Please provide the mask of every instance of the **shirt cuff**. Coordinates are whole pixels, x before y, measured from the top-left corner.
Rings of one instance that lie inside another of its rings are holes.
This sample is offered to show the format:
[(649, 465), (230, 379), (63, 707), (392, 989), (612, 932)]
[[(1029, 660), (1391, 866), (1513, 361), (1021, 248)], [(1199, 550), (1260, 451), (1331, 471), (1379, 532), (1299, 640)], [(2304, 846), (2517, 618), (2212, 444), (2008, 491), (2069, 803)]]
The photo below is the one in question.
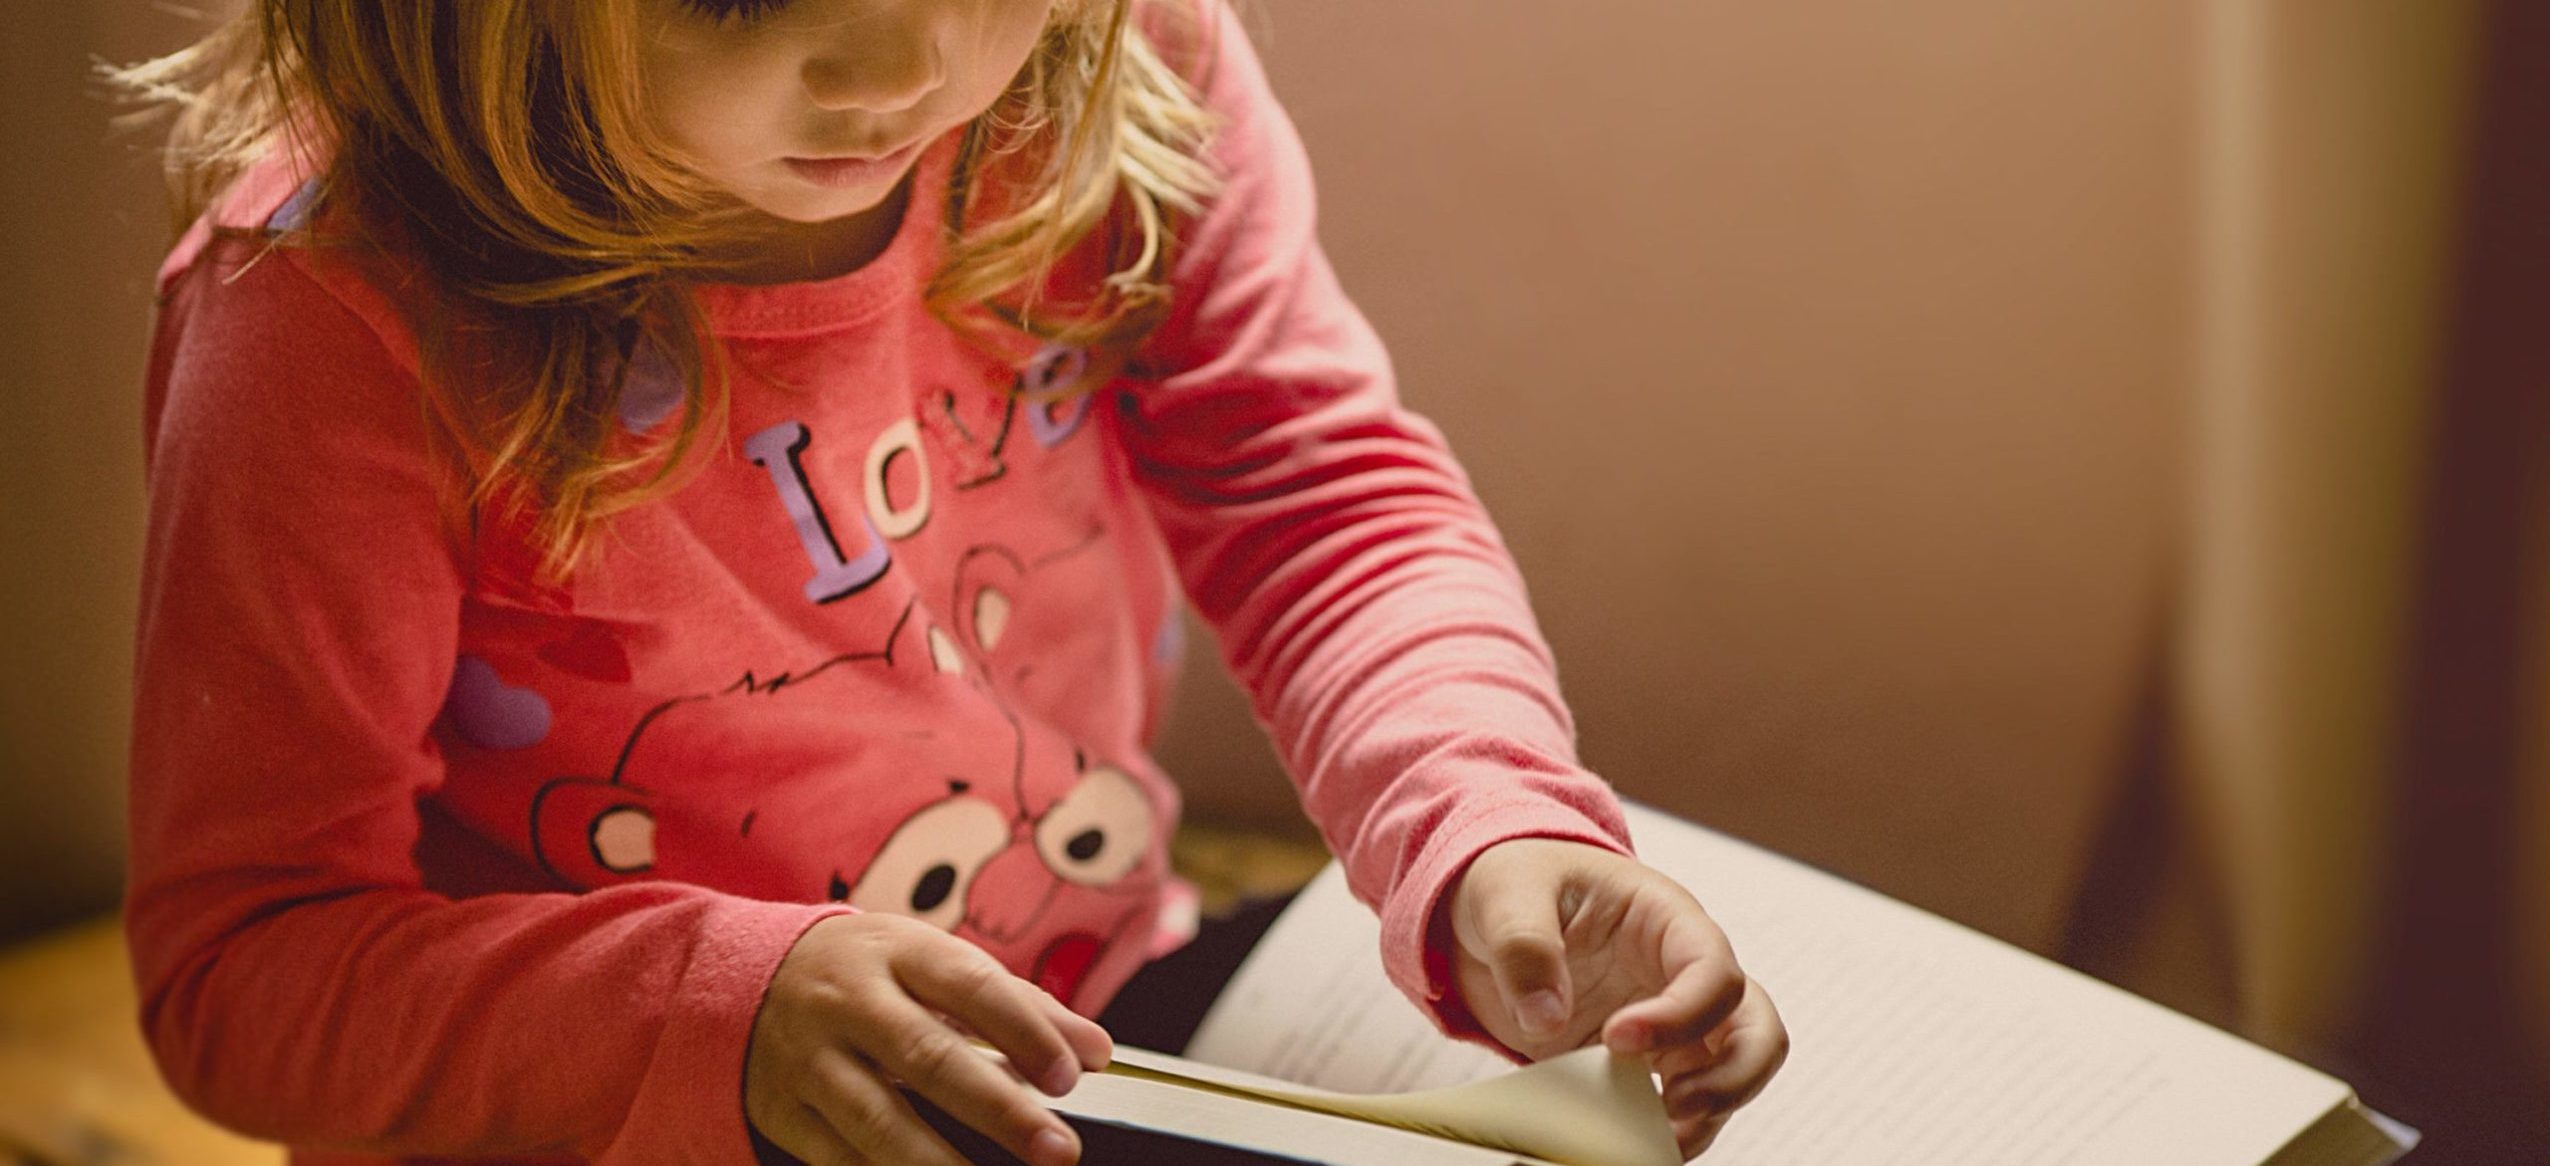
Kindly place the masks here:
[(669, 1003), (665, 1027), (621, 1129), (597, 1162), (614, 1166), (644, 1162), (685, 1162), (713, 1166), (753, 1166), (755, 1159), (743, 1103), (743, 1074), (754, 1020), (775, 971), (804, 932), (822, 919), (856, 912), (838, 905), (803, 906), (736, 899), (724, 902), (703, 917), (691, 957)]

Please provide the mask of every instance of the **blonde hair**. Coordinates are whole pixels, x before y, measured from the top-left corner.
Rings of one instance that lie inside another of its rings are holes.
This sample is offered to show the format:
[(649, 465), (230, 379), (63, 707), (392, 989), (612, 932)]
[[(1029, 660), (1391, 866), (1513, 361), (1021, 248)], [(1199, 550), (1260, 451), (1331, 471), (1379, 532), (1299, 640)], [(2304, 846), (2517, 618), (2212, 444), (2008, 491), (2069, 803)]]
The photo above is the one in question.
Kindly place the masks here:
[[(191, 222), (239, 174), (277, 148), (325, 159), (324, 197), (353, 206), (355, 222), (390, 224), (453, 295), (418, 327), (428, 409), (468, 485), (454, 498), (473, 527), (497, 521), (526, 528), (550, 578), (568, 573), (602, 519), (678, 487), (703, 433), (723, 433), (728, 392), (723, 362), (681, 280), (705, 273), (748, 228), (741, 206), (683, 168), (650, 125), (637, 94), (634, 0), (252, 0), (250, 9), (186, 50), (112, 74), (127, 91), (173, 116), (165, 159), (179, 224)], [(1212, 119), (1133, 10), (1168, 0), (1060, 0), (1040, 42), (1004, 97), (966, 129), (942, 214), (947, 256), (923, 292), (933, 312), (1014, 360), (1039, 340), (1121, 356), (1165, 309), (1174, 216), (1194, 212), (1215, 184), (1200, 156)], [(648, 441), (615, 438), (611, 419), (632, 362), (651, 343), (682, 372), (686, 390), (676, 426)], [(1082, 290), (1046, 287), (1059, 261), (1097, 235), (1110, 272)]]

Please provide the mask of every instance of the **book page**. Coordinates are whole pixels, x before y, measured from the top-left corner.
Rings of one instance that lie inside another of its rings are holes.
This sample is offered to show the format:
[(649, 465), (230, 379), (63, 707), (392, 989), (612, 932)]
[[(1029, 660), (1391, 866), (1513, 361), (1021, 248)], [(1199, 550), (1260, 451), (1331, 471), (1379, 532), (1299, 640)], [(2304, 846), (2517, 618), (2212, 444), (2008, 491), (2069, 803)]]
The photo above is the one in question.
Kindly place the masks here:
[[(1644, 860), (1692, 889), (1728, 934), (1741, 960), (1777, 1001), (1792, 1036), (1791, 1058), (1767, 1091), (1728, 1125), (1705, 1161), (1728, 1166), (1861, 1166), (1955, 1162), (1965, 1166), (2254, 1166), (2352, 1095), (2341, 1082), (2054, 963), (1811, 868), (1653, 811), (1630, 806), (1632, 831)], [(1348, 1093), (1430, 1088), (1506, 1070), (1503, 1057), (1446, 1040), (1388, 984), (1379, 964), (1377, 925), (1331, 867), (1295, 901), (1225, 990), (1187, 1050), (1191, 1058)]]
[(1597, 1046), (1475, 1081), (1430, 1090), (1368, 1094), (1319, 1089), (1120, 1045), (1106, 1074), (1144, 1076), (1167, 1083), (1252, 1097), (1317, 1112), (1340, 1115), (1499, 1149), (1568, 1166), (1679, 1166), (1682, 1160), (1653, 1079), (1642, 1058), (1619, 1056)]
[(1321, 1166), (1554, 1166), (1528, 1157), (1341, 1116), (1302, 1110), (1145, 1077), (1113, 1073), (1085, 1073), (1070, 1094), (1045, 1102), (1056, 1111), (1086, 1120), (1155, 1131)]

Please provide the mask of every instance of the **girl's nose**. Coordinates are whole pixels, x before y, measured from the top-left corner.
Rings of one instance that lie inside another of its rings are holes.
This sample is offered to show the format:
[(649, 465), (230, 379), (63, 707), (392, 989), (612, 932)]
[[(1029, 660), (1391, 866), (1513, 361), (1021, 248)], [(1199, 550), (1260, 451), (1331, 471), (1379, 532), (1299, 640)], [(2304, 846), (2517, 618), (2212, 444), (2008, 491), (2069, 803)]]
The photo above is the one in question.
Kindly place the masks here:
[(934, 5), (906, 4), (868, 14), (865, 18), (846, 22), (803, 64), (803, 86), (814, 105), (827, 110), (891, 114), (914, 108), (946, 81), (945, 63), (930, 13)]

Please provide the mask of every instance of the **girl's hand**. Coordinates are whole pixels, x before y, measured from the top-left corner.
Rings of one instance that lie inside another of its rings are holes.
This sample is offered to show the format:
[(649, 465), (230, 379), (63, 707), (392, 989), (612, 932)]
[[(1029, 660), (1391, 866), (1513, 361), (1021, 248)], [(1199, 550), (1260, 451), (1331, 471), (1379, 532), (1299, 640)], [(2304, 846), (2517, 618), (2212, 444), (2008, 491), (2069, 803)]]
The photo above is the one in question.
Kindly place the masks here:
[(1731, 1114), (1762, 1090), (1787, 1055), (1788, 1035), (1767, 994), (1740, 969), (1722, 932), (1687, 890), (1641, 863), (1597, 847), (1563, 840), (1521, 839), (1494, 845), (1474, 859), (1447, 897), (1457, 988), (1487, 1033), (1534, 1060), (1601, 1041), (1617, 1052), (1647, 1055), (1664, 1082), (1663, 1096), (1685, 1158), (1704, 1150)]
[(1048, 1095), (1069, 1092), (1083, 1070), (1103, 1068), (1113, 1047), (1104, 1030), (1006, 969), (982, 949), (921, 922), (887, 913), (830, 917), (810, 927), (782, 961), (756, 1017), (748, 1051), (744, 1090), (747, 1119), (764, 1138), (811, 1166), (863, 1163), (966, 1166), (895, 1090), (898, 1081), (1032, 1166), (1073, 1166), (1081, 1151), (1075, 1133), (968, 1040), (978, 1034)]

